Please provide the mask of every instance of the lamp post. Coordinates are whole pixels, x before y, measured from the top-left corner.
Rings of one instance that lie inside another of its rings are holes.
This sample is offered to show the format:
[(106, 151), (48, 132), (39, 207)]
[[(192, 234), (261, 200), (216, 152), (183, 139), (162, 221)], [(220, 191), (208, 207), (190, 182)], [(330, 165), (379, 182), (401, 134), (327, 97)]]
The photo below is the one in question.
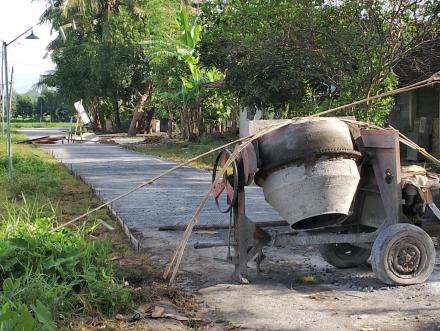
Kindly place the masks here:
[(33, 31), (33, 27), (31, 27), (18, 36), (8, 43), (4, 41), (2, 43), (2, 48), (4, 77), (4, 81), (6, 97), (7, 117), (7, 141), (8, 163), (8, 170), (9, 178), (12, 178), (13, 174), (12, 158), (11, 129), (11, 110), (10, 97), (8, 75), (7, 48), (7, 47), (28, 32), (31, 31), (30, 35), (25, 38), (28, 39), (40, 39), (34, 35)]
[(1, 80), (0, 78), (1, 84), (1, 98), (2, 102), (1, 117), (1, 127), (2, 125), (1, 132), (1, 137), (4, 138), (4, 132), (5, 126), (4, 128), (5, 112), (5, 96), (4, 89), (5, 91), (4, 80), (4, 74), (3, 76), (4, 71), (3, 70), (4, 66), (3, 55), (3, 51), (2, 53), (1, 74)]

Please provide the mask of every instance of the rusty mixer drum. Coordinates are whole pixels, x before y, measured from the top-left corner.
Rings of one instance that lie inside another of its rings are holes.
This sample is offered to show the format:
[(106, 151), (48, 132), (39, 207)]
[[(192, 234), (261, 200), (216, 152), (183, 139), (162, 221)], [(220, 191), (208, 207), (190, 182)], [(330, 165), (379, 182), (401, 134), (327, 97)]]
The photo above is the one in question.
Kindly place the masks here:
[(333, 225), (344, 220), (350, 209), (360, 178), (356, 160), (360, 153), (355, 151), (351, 135), (347, 125), (336, 118), (301, 119), (300, 120), (262, 137), (258, 143), (259, 155), (261, 162), (260, 169), (256, 181), (258, 185), (262, 186), (266, 201), (293, 227), (299, 229), (310, 229)]

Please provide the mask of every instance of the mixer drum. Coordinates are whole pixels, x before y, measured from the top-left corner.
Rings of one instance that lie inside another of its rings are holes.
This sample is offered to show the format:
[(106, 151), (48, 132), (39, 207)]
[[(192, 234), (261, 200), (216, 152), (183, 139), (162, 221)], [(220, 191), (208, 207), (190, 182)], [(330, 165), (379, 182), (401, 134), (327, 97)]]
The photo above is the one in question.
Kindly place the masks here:
[(259, 151), (262, 164), (260, 168), (260, 180), (256, 182), (263, 187), (265, 198), (268, 202), (295, 229), (310, 229), (333, 225), (345, 219), (349, 212), (360, 178), (359, 171), (352, 155), (356, 154), (348, 127), (344, 122), (334, 118), (300, 120), (282, 129), (273, 132), (270, 137), (263, 136), (259, 144)]

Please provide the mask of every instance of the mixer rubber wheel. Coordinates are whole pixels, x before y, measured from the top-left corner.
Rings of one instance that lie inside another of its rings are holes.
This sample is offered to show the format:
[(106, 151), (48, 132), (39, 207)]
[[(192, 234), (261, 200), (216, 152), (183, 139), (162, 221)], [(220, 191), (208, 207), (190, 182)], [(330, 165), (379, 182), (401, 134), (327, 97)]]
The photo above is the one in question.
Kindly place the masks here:
[(319, 251), (324, 260), (333, 266), (339, 268), (348, 268), (355, 267), (362, 264), (366, 262), (370, 256), (370, 251), (369, 249), (356, 246), (346, 243), (340, 244), (324, 244), (319, 246)]
[(378, 279), (387, 284), (394, 285), (409, 285), (423, 283), (429, 278), (433, 271), (435, 264), (435, 248), (431, 237), (422, 229), (412, 224), (398, 223), (390, 226), (381, 231), (375, 241), (372, 248), (371, 260), (372, 268)]

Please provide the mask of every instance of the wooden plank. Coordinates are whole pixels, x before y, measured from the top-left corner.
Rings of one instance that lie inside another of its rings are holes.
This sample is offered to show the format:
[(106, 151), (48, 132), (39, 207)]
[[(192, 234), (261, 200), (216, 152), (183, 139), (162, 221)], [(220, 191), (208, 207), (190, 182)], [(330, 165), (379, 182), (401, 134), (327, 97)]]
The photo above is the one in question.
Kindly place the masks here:
[(40, 137), (26, 140), (18, 142), (18, 144), (30, 143), (40, 140), (49, 138), (51, 136), (42, 136), (44, 137)]
[[(287, 226), (289, 225), (286, 221), (282, 220), (278, 220), (280, 221), (266, 221), (254, 222), (256, 226), (263, 227), (276, 227)], [(212, 224), (210, 225), (198, 225), (194, 226), (194, 231), (201, 230), (212, 230), (229, 229), (229, 225), (227, 224)], [(187, 225), (171, 225), (169, 226), (162, 226), (157, 229), (160, 231), (182, 231), (186, 229)]]

